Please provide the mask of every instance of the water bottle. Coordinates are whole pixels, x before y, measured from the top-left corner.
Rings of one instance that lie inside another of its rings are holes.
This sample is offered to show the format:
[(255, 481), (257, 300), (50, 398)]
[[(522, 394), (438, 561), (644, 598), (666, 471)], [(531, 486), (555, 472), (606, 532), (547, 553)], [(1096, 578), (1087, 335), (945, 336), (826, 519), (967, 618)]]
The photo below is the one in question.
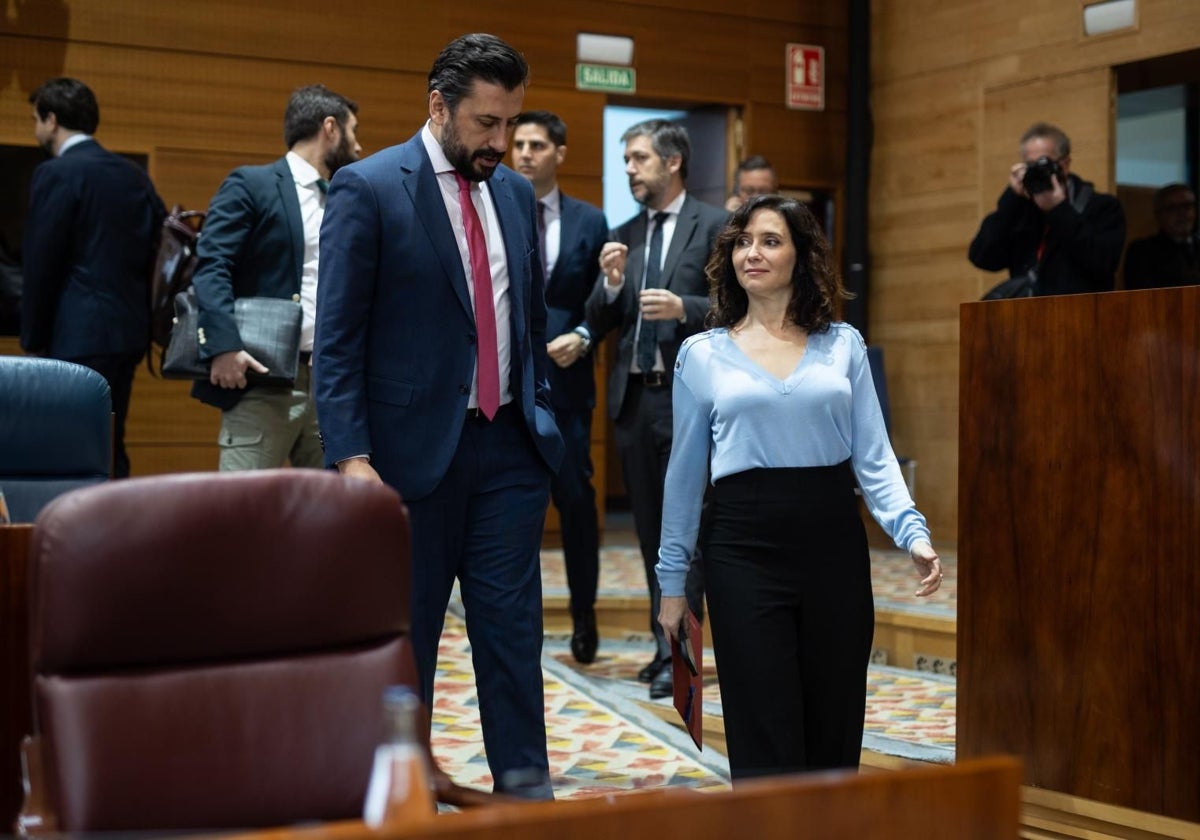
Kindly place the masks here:
[(362, 817), (367, 825), (374, 828), (386, 825), (415, 825), (427, 822), (437, 815), (431, 775), (419, 729), (420, 700), (407, 686), (391, 686), (385, 690), (383, 697), (385, 739), (377, 748)]

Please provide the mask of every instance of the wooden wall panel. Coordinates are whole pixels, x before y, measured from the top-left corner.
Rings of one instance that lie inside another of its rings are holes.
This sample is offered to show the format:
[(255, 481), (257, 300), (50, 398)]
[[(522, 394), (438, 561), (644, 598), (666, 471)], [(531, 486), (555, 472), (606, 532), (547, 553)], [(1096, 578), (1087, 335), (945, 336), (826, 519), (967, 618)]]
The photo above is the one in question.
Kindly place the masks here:
[(55, 43), (66, 41), (96, 43), (192, 55), (208, 54), (293, 62), (300, 60), (312, 66), (373, 68), (384, 70), (425, 73), (442, 45), (449, 40), (446, 17), (451, 4), (422, 4), (416, 14), (413, 6), (385, 0), (361, 0), (349, 8), (325, 3), (282, 0), (208, 0), (198, 3), (163, 3), (152, 0), (70, 0), (40, 0), (18, 4), (16, 17), (9, 20), (8, 33)]
[[(569, 154), (561, 176), (565, 191), (599, 205), (602, 199), (602, 113), (609, 101), (631, 104), (711, 104), (733, 106), (746, 112), (745, 148), (769, 156), (786, 184), (839, 189), (844, 168), (845, 9), (838, 4), (780, 4), (771, 0), (749, 0), (734, 10), (720, 0), (635, 0), (599, 5), (578, 0), (530, 0), (516, 16), (510, 7), (366, 0), (343, 9), (318, 0), (213, 0), (197, 4), (172, 4), (143, 0), (42, 0), (18, 4), (0, 17), (0, 143), (32, 145), (27, 94), (48, 77), (71, 74), (87, 81), (100, 99), (102, 118), (98, 139), (113, 150), (146, 154), (153, 179), (165, 201), (203, 209), (226, 174), (237, 165), (266, 162), (282, 154), (281, 121), (288, 94), (300, 85), (319, 81), (360, 102), (358, 138), (368, 153), (409, 138), (426, 118), (426, 77), (433, 58), (445, 43), (465, 31), (492, 31), (524, 51), (533, 71), (525, 107), (555, 110), (569, 125)], [(215, 465), (218, 413), (188, 398), (185, 386), (138, 375), (127, 436), (136, 474)], [(615, 97), (574, 90), (575, 39), (579, 30), (633, 36), (639, 96)], [(827, 110), (821, 114), (784, 109), (784, 45), (791, 41), (824, 44), (827, 49)], [(592, 447), (600, 496), (604, 496), (606, 432), (602, 386)]]
[(1114, 65), (1200, 48), (1200, 7), (1192, 0), (1138, 0), (1139, 26), (1133, 31), (1092, 39), (1082, 38), (1081, 3), (996, 4), (985, 0), (921, 0), (900, 4), (878, 0), (872, 4), (872, 106), (874, 122), (870, 203), (871, 264), (869, 310), (871, 341), (886, 345), (895, 445), (920, 461), (918, 495), (938, 542), (953, 542), (958, 536), (957, 460), (958, 306), (977, 298), (1001, 277), (975, 270), (965, 257), (982, 217), (995, 206), (1023, 130), (1037, 118), (1061, 123), (1073, 140), (1073, 170), (1110, 192), (1114, 178), (1111, 71)]

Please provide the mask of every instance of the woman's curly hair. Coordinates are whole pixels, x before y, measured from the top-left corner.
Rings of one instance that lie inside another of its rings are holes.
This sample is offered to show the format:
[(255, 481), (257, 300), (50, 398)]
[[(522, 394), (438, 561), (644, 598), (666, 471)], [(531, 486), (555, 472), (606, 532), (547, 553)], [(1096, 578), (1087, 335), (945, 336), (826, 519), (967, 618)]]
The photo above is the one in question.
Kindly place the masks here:
[(732, 327), (746, 316), (749, 298), (737, 279), (732, 256), (735, 245), (756, 211), (769, 210), (778, 213), (786, 222), (797, 256), (792, 278), (792, 295), (787, 312), (789, 320), (809, 333), (825, 333), (834, 319), (839, 300), (853, 297), (843, 286), (833, 265), (830, 245), (814, 215), (800, 201), (781, 195), (761, 195), (753, 198), (736, 211), (716, 240), (706, 268), (711, 306), (706, 323), (712, 327)]

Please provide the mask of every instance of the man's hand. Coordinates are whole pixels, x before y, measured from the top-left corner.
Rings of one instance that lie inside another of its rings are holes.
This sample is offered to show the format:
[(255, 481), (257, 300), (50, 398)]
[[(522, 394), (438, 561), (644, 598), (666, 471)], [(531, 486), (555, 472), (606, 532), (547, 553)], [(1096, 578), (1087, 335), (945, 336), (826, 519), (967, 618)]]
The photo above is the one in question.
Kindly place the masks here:
[(248, 368), (260, 374), (266, 374), (269, 370), (248, 353), (244, 350), (225, 352), (214, 357), (211, 362), (210, 375), (210, 384), (228, 389), (243, 389), (248, 385), (245, 373)]
[(1022, 197), (1026, 198), (1030, 197), (1026, 191), (1023, 182), (1027, 167), (1027, 163), (1021, 162), (1011, 166), (1009, 177), (1009, 187), (1017, 194)]
[(586, 354), (584, 338), (579, 333), (570, 332), (554, 338), (547, 346), (547, 352), (552, 361), (561, 368), (567, 368), (579, 360)]
[(377, 483), (382, 483), (382, 479), (366, 458), (362, 457), (356, 457), (343, 460), (337, 463), (337, 469), (341, 475)]
[(640, 295), (639, 303), (643, 319), (652, 321), (667, 320), (683, 320), (685, 312), (683, 299), (674, 293), (662, 288), (643, 289)]
[(618, 242), (608, 242), (603, 246), (600, 258), (600, 269), (604, 272), (607, 286), (614, 287), (620, 286), (623, 282), (628, 251), (628, 246)]
[(1066, 200), (1067, 195), (1064, 183), (1059, 180), (1058, 176), (1052, 175), (1051, 177), (1052, 189), (1035, 194), (1032, 198), (1035, 204), (1044, 212), (1048, 212)]

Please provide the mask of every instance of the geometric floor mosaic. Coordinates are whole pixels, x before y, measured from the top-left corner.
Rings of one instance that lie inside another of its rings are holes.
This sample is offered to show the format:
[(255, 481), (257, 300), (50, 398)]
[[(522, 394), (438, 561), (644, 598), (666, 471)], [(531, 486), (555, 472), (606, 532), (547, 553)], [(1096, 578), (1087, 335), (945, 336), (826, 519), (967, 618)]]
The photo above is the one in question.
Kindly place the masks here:
[[(544, 679), (549, 762), (556, 798), (563, 799), (602, 795), (620, 791), (679, 785), (702, 789), (727, 788), (727, 766), (720, 755), (690, 756), (659, 720), (647, 718), (610, 697), (598, 696), (550, 661)], [(431, 744), (441, 766), (460, 784), (490, 791), (492, 783), (483, 749), (469, 650), (462, 622), (448, 617), (440, 651), (432, 726)], [(547, 642), (548, 654), (558, 645)]]
[[(728, 787), (728, 767), (723, 755), (710, 748), (698, 751), (684, 732), (645, 710), (646, 686), (636, 681), (636, 672), (645, 662), (651, 646), (647, 636), (632, 634), (627, 640), (602, 639), (596, 663), (581, 667), (569, 654), (566, 637), (547, 636), (542, 654), (550, 769), (556, 798), (565, 799), (604, 795), (618, 791), (674, 785), (713, 790)], [(955, 681), (953, 677), (872, 665), (868, 673), (864, 747), (883, 754), (936, 763), (953, 762), (955, 735)], [(440, 649), (432, 724), (432, 747), (442, 767), (460, 784), (490, 791), (492, 785), (481, 738), (469, 646), (461, 620), (449, 614)], [(941, 557), (945, 576), (941, 591), (930, 599), (915, 599), (916, 580), (911, 562), (903, 553), (872, 550), (872, 574), (876, 606), (953, 616), (956, 604), (956, 563), (953, 555)], [(605, 547), (602, 554), (599, 597), (624, 597), (644, 591), (644, 574), (637, 549)], [(543, 586), (545, 595), (566, 594), (560, 550), (543, 551)], [(716, 676), (707, 680), (703, 697), (705, 717), (722, 715)], [(716, 674), (711, 651), (705, 650), (706, 672)], [(670, 707), (669, 698), (657, 702)]]

